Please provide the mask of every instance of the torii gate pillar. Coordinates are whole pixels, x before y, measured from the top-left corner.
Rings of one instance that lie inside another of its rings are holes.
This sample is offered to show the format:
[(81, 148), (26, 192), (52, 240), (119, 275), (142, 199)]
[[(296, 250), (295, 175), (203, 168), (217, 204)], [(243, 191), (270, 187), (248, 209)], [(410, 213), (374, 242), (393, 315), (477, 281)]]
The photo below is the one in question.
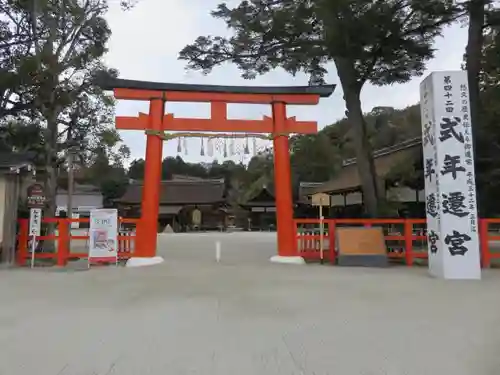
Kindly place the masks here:
[[(150, 107), (149, 114), (141, 114), (137, 117), (116, 117), (116, 128), (122, 130), (145, 130), (147, 135), (146, 148), (146, 161), (141, 210), (141, 219), (138, 225), (133, 258), (128, 261), (127, 266), (149, 265), (159, 263), (164, 260), (156, 254), (162, 159), (163, 137), (165, 131), (256, 133), (271, 133), (273, 138), (275, 175), (277, 224), (277, 255), (272, 257), (270, 261), (284, 263), (304, 263), (298, 252), (293, 216), (293, 205), (289, 145), (289, 135), (294, 133), (311, 134), (317, 133), (317, 122), (298, 121), (293, 117), (288, 118), (286, 114), (286, 105), (316, 105), (321, 97), (329, 97), (334, 91), (335, 85), (292, 87), (240, 87), (160, 83), (115, 79), (110, 79), (99, 84), (105, 90), (113, 89), (115, 99), (149, 101)], [(175, 118), (173, 114), (164, 114), (164, 107), (167, 100), (171, 102), (211, 102), (211, 119)], [(262, 120), (236, 120), (227, 118), (227, 106), (231, 103), (268, 104), (272, 106), (273, 118), (265, 116)]]
[[(289, 140), (287, 135), (280, 135), (273, 138), (274, 160), (275, 196), (277, 228), (278, 255), (271, 258), (272, 262), (299, 263), (304, 263), (303, 258), (299, 257), (296, 244), (296, 239), (295, 226), (293, 220), (293, 199), (291, 181), (291, 173), (289, 147)], [(275, 134), (284, 134), (286, 131), (286, 105), (283, 103), (272, 103), (274, 128)]]
[[(141, 209), (141, 219), (136, 230), (136, 242), (134, 252), (134, 257), (130, 264), (140, 264), (147, 262), (155, 264), (163, 262), (163, 259), (156, 256), (158, 224), (160, 194), (162, 171), (162, 162), (163, 140), (159, 137), (151, 134), (146, 136), (146, 158), (142, 196)], [(163, 98), (151, 100), (148, 121), (148, 129), (155, 131), (162, 131), (165, 103)]]

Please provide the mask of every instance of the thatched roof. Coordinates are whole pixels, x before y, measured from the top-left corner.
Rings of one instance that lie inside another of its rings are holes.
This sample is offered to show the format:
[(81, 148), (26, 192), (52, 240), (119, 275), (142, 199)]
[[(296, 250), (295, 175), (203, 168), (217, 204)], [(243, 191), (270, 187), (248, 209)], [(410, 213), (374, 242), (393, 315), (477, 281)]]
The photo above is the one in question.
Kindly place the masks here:
[[(161, 182), (160, 193), (160, 205), (177, 204), (185, 205), (190, 204), (212, 204), (225, 202), (225, 184), (223, 179), (216, 179), (212, 180), (169, 180)], [(133, 204), (137, 204), (141, 202), (143, 184), (136, 182), (128, 186), (125, 193), (120, 199), (116, 200), (118, 203)]]
[[(413, 163), (419, 156), (422, 153), (421, 138), (419, 137), (404, 142), (397, 145), (378, 150), (374, 152), (374, 162), (377, 176), (380, 180), (384, 180), (394, 167), (402, 163)], [(344, 161), (343, 167), (335, 178), (321, 185), (313, 190), (312, 194), (320, 192), (329, 193), (344, 193), (356, 191), (360, 189), (361, 183), (355, 158)]]

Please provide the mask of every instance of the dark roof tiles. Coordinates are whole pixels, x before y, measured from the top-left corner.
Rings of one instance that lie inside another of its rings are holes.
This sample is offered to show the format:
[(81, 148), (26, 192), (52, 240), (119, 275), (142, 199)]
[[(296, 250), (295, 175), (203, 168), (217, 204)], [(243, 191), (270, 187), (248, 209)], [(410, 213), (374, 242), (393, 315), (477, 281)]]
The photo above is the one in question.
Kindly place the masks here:
[[(160, 193), (160, 204), (205, 204), (225, 202), (225, 184), (223, 179), (217, 180), (170, 180), (161, 182)], [(124, 203), (137, 203), (141, 202), (142, 194), (142, 183), (136, 183), (129, 185), (124, 195), (116, 201)]]
[(35, 156), (33, 153), (29, 152), (25, 153), (5, 152), (0, 152), (0, 169), (8, 169), (14, 167), (21, 167), (28, 164), (32, 164), (33, 160)]
[(114, 78), (102, 75), (96, 79), (96, 83), (105, 90), (111, 90), (116, 88), (144, 90), (161, 91), (192, 91), (212, 93), (223, 93), (246, 94), (250, 93), (257, 94), (268, 94), (272, 95), (287, 94), (313, 94), (322, 97), (329, 97), (335, 89), (335, 85), (299, 86), (238, 86), (216, 85), (209, 85), (174, 83), (153, 82)]

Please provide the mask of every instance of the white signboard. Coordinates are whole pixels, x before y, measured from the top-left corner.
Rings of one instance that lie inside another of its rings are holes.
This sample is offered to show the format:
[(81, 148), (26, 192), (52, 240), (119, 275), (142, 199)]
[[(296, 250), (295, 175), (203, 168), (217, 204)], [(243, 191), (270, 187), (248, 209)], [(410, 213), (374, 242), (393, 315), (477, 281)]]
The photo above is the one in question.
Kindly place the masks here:
[(429, 255), (429, 271), (433, 276), (448, 279), (480, 279), (481, 275), (474, 167), (472, 144), (472, 129), (470, 119), (469, 94), (466, 71), (452, 71), (450, 72), (433, 72), (421, 83), (420, 90), (421, 98), (422, 136), (424, 164), (428, 247)]
[(41, 232), (42, 210), (39, 208), (31, 208), (30, 211), (29, 232), (29, 236), (40, 236)]
[(330, 206), (330, 195), (323, 193), (318, 193), (313, 195), (312, 194), (311, 201), (312, 205), (321, 207), (322, 206)]
[[(71, 222), (71, 229), (79, 229), (80, 224), (77, 220), (76, 222)], [(72, 213), (72, 219), (79, 219), (80, 217), (79, 213)]]
[(89, 265), (93, 262), (108, 262), (110, 261), (117, 262), (118, 256), (118, 250), (117, 229), (118, 217), (116, 209), (95, 209), (90, 212), (89, 245)]
[(42, 212), (41, 208), (31, 208), (30, 211), (29, 230), (29, 234), (31, 242), (31, 268), (34, 268), (35, 262), (35, 252), (37, 244), (36, 237), (41, 235)]

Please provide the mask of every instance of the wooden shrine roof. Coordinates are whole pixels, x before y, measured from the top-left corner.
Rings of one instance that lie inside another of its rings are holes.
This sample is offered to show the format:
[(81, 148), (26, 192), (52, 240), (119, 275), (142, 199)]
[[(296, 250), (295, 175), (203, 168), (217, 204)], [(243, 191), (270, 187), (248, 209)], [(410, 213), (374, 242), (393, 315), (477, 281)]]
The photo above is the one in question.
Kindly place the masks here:
[[(401, 143), (394, 146), (381, 149), (374, 152), (374, 162), (377, 176), (381, 179), (384, 179), (396, 165), (405, 162), (413, 162), (422, 152), (421, 138), (419, 137)], [(313, 190), (312, 194), (321, 192), (326, 193), (344, 193), (357, 191), (361, 188), (361, 183), (355, 158), (344, 160), (343, 167), (335, 178), (322, 184)]]
[(299, 189), (298, 193), (299, 203), (306, 204), (311, 204), (311, 201), (310, 196), (316, 193), (316, 190), (324, 184), (326, 182), (300, 182), (299, 185)]
[[(101, 189), (97, 186), (88, 184), (81, 184), (75, 183), (74, 186), (73, 194), (76, 195), (102, 195)], [(57, 189), (57, 194), (60, 195), (67, 195), (68, 193), (66, 189), (58, 188)]]
[(271, 189), (265, 186), (260, 190), (250, 199), (246, 203), (241, 205), (243, 207), (275, 207), (275, 198), (274, 193), (269, 190)]
[(218, 93), (239, 94), (267, 94), (276, 95), (285, 94), (318, 95), (323, 98), (328, 97), (332, 94), (335, 89), (336, 85), (300, 86), (238, 86), (216, 85), (185, 84), (179, 83), (167, 83), (143, 81), (115, 78), (103, 75), (96, 80), (96, 83), (105, 90), (120, 89), (133, 89), (140, 90), (163, 91), (192, 92)]
[(4, 172), (13, 171), (21, 169), (32, 167), (34, 168), (33, 161), (35, 158), (35, 154), (31, 152), (21, 153), (12, 152), (0, 152), (0, 170)]
[[(226, 198), (226, 193), (225, 184), (223, 179), (218, 179), (214, 180), (169, 180), (161, 182), (160, 193), (160, 205), (177, 205), (212, 204), (225, 202)], [(132, 204), (137, 204), (141, 203), (143, 182), (133, 182), (127, 189), (124, 195), (115, 201), (119, 203)]]

